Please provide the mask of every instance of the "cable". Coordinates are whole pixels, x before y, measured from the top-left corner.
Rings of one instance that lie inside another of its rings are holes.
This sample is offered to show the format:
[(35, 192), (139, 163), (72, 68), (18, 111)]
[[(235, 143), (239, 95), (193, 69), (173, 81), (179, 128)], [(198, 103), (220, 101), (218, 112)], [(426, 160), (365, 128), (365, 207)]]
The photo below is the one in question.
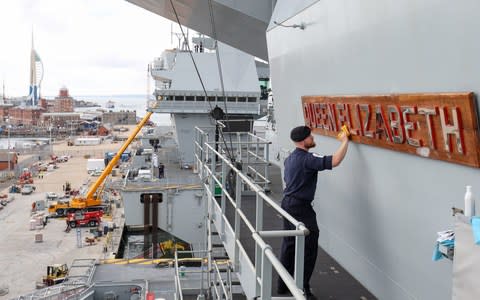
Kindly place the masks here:
[[(205, 99), (208, 103), (210, 107), (211, 111), (213, 111), (212, 105), (211, 104), (209, 100), (208, 102), (208, 95), (202, 79), (197, 66), (191, 50), (188, 42), (187, 44), (187, 48), (192, 61), (196, 71), (198, 77), (205, 95), (206, 99)], [(183, 29), (178, 16), (177, 12), (173, 3), (173, 0), (170, 0), (171, 5), (176, 18), (178, 24), (179, 24), (182, 35), (184, 39), (185, 40), (186, 40), (186, 36)], [(234, 158), (229, 149), (226, 143), (224, 138), (223, 133), (221, 133), (222, 139), (223, 142), (227, 151), (227, 155), (231, 161), (234, 161)], [(222, 86), (223, 88), (223, 84), (222, 82)], [(226, 100), (225, 98), (224, 96), (224, 100)]]
[[(223, 75), (220, 58), (217, 36), (216, 32), (214, 16), (213, 12), (213, 8), (211, 0), (208, 0), (211, 25), (212, 29), (212, 34), (215, 41), (215, 48), (216, 52), (217, 64), (219, 71), (220, 82), (221, 84), (222, 96), (224, 100), (224, 104), (227, 128), (228, 131), (231, 132), (230, 127), (230, 123), (228, 118), (227, 101), (225, 93)], [(233, 152), (233, 148), (232, 137), (230, 133), (229, 138), (230, 142), (230, 146)], [(223, 130), (219, 132), (221, 132), (222, 138), (224, 141)], [(232, 162), (233, 162), (232, 158), (230, 157), (229, 157)]]
[[(202, 79), (197, 66), (194, 58), (193, 57), (192, 52), (190, 48), (189, 43), (187, 43), (187, 48), (193, 64), (200, 82), (206, 98), (207, 97), (208, 97), (205, 86)], [(179, 19), (177, 12), (173, 3), (173, 0), (170, 0), (171, 5), (176, 18), (177, 22), (179, 25), (184, 40), (186, 39), (186, 35), (185, 34), (182, 26)], [(213, 110), (211, 103), (208, 100), (208, 98), (204, 99), (207, 101), (209, 105), (211, 110)]]
[(304, 30), (306, 26), (305, 25), (303, 22), (299, 24), (288, 25), (284, 25), (275, 21), (273, 21), (274, 24), (282, 27), (289, 28), (298, 28), (302, 30)]

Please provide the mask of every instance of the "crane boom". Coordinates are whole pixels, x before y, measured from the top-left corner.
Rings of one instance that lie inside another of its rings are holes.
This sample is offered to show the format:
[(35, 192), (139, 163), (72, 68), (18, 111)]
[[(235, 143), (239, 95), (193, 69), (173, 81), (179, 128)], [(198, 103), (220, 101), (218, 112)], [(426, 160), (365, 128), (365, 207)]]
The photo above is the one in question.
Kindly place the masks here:
[(109, 163), (100, 176), (91, 187), (86, 195), (86, 199), (91, 199), (97, 190), (99, 186), (103, 183), (104, 179), (109, 175), (123, 153), (137, 135), (140, 130), (145, 124), (149, 119), (153, 112), (148, 112), (138, 125), (116, 154)]

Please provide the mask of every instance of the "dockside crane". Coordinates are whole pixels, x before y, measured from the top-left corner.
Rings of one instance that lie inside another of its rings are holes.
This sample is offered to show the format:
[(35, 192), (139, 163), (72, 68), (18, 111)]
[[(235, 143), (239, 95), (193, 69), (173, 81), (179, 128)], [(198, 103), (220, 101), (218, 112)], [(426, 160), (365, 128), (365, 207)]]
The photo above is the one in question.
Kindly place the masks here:
[(137, 125), (135, 129), (124, 143), (120, 149), (110, 161), (99, 177), (89, 189), (85, 196), (77, 196), (70, 200), (67, 207), (58, 205), (53, 205), (49, 207), (49, 213), (55, 213), (58, 215), (64, 215), (68, 213), (73, 211), (82, 209), (93, 206), (98, 206), (102, 205), (102, 201), (100, 193), (95, 195), (99, 186), (103, 183), (105, 179), (111, 172), (113, 168), (117, 163), (121, 157), (122, 153), (126, 150), (133, 140), (134, 140), (138, 133), (148, 121), (153, 112), (148, 112), (145, 116)]
[(128, 138), (109, 163), (102, 173), (90, 188), (84, 198), (80, 197), (74, 197), (70, 203), (70, 206), (76, 208), (84, 208), (90, 206), (100, 205), (102, 201), (100, 195), (94, 196), (97, 191), (98, 187), (102, 184), (105, 179), (112, 171), (113, 167), (117, 165), (118, 161), (122, 155), (122, 154), (130, 145), (137, 135), (140, 130), (148, 121), (153, 112), (147, 112), (147, 113), (140, 122), (135, 129)]

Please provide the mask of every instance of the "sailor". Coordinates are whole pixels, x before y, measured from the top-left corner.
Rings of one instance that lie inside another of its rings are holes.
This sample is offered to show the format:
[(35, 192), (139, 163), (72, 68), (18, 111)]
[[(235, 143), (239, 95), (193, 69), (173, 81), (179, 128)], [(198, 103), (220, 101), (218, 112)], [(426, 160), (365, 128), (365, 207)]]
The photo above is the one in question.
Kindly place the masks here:
[[(348, 147), (348, 133), (342, 132), (339, 137), (341, 144), (337, 150), (333, 155), (323, 156), (309, 152), (310, 149), (316, 146), (313, 136), (311, 134), (311, 129), (306, 126), (298, 126), (292, 130), (290, 136), (296, 147), (296, 148), (287, 158), (284, 163), (284, 172), (285, 188), (283, 193), (282, 208), (298, 221), (303, 223), (307, 227), (310, 232), (305, 238), (304, 273), (304, 281), (303, 286), (306, 298), (310, 300), (317, 298), (311, 292), (309, 282), (314, 269), (317, 256), (318, 246), (319, 230), (316, 218), (316, 214), (312, 206), (317, 185), (318, 171), (330, 170), (340, 164), (344, 158)], [(284, 266), (292, 276), (294, 271), (295, 247), (295, 237), (283, 237), (281, 252), (281, 261)], [(284, 294), (288, 293), (288, 289), (283, 281), (279, 278), (277, 293)], [(294, 230), (295, 228), (288, 220), (284, 219), (284, 230)]]

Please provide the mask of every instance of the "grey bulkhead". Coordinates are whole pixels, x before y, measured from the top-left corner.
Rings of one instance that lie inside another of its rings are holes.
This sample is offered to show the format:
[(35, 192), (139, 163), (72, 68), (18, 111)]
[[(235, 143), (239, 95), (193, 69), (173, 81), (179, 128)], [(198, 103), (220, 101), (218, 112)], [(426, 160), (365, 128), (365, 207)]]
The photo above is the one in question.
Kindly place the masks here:
[[(278, 149), (293, 149), (288, 133), (292, 127), (303, 124), (301, 95), (367, 95), (391, 93), (452, 92), (472, 91), (478, 94), (480, 88), (479, 21), (480, 2), (471, 0), (451, 2), (447, 1), (408, 0), (400, 1), (351, 0), (341, 1), (297, 1), (297, 6), (304, 9), (293, 12), (290, 1), (278, 1), (267, 34), (272, 86), (274, 91)], [(320, 174), (314, 205), (320, 227), (320, 245), (380, 299), (451, 299), (452, 263), (445, 260), (434, 263), (431, 258), (437, 231), (453, 228), (452, 206), (463, 207), (463, 197), (466, 185), (471, 185), (480, 196), (480, 170), (456, 164), (433, 160), (365, 145), (351, 144), (346, 158), (340, 167)], [(340, 143), (332, 138), (315, 135), (317, 146), (314, 151), (330, 155)], [(272, 21), (282, 22), (286, 25), (306, 23), (305, 30), (275, 26)]]

